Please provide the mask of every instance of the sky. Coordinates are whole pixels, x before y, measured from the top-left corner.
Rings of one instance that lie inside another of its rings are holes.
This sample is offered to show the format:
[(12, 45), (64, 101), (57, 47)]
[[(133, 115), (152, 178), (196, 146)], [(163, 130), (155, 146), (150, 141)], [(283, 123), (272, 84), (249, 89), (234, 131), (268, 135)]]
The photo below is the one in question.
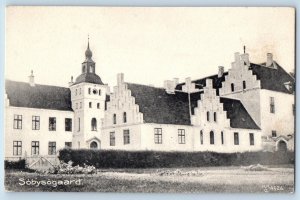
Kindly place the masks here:
[(170, 8), (122, 7), (8, 7), (6, 10), (5, 79), (27, 82), (31, 70), (33, 70), (36, 84), (54, 85), (67, 87), (71, 76), (75, 78), (81, 74), (81, 64), (85, 58), (85, 52), (89, 35), (90, 47), (93, 53), (93, 59), (96, 63), (96, 72), (101, 78), (103, 82), (112, 86), (116, 85), (117, 73), (124, 73), (126, 82), (137, 83), (162, 87), (164, 80), (170, 80), (176, 77), (182, 83), (187, 76), (196, 79), (218, 73), (218, 66), (224, 66), (226, 71), (230, 68), (233, 61), (235, 52), (243, 53), (243, 46), (246, 45), (246, 51), (250, 56), (250, 62), (257, 63), (266, 62), (266, 53), (273, 53), (274, 58), (286, 71), (291, 72), (295, 69), (295, 11), (291, 8), (200, 8), (193, 7), (185, 8), (176, 7)]

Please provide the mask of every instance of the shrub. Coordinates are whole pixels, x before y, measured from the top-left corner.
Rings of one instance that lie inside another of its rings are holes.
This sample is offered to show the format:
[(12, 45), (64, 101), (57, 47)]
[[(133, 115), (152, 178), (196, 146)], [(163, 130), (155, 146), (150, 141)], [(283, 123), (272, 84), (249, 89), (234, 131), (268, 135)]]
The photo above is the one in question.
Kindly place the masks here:
[(26, 168), (26, 163), (25, 159), (21, 159), (17, 161), (13, 161), (5, 160), (4, 165), (5, 165), (5, 169), (12, 169), (25, 170)]
[(72, 161), (74, 167), (75, 165), (84, 166), (84, 164), (95, 166), (97, 168), (150, 168), (173, 167), (189, 167), (212, 166), (229, 166), (234, 165), (234, 166), (258, 164), (266, 165), (287, 164), (294, 164), (294, 152), (255, 152), (233, 153), (200, 152), (170, 152), (148, 151), (125, 151), (103, 150), (98, 150), (82, 149), (76, 150), (68, 149), (64, 149), (59, 152), (59, 159), (64, 162)]
[(38, 171), (42, 173), (59, 174), (93, 174), (97, 172), (95, 167), (94, 166), (90, 166), (85, 164), (82, 166), (78, 166), (80, 165), (73, 166), (73, 162), (71, 161), (70, 161), (67, 163), (61, 162), (61, 163), (53, 168), (49, 169), (45, 171)]

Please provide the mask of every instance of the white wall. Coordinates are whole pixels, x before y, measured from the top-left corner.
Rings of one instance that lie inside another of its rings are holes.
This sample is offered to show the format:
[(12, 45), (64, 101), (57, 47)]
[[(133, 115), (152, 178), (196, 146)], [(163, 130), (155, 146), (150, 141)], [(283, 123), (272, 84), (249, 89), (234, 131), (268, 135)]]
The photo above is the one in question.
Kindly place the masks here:
[[(39, 141), (40, 150), (40, 155), (48, 155), (48, 142), (51, 141), (56, 142), (56, 151), (65, 147), (65, 142), (72, 142), (72, 132), (65, 131), (65, 118), (72, 118), (72, 130), (74, 130), (74, 113), (71, 111), (60, 111), (56, 110), (36, 109), (32, 108), (12, 107), (6, 107), (5, 114), (5, 157), (13, 157), (13, 141), (22, 141), (22, 156), (25, 156), (26, 151), (27, 156), (31, 156), (31, 141)], [(22, 115), (22, 129), (13, 129), (14, 118), (14, 114)], [(32, 130), (32, 116), (40, 116), (40, 130)], [(49, 117), (56, 117), (56, 131), (49, 131)]]

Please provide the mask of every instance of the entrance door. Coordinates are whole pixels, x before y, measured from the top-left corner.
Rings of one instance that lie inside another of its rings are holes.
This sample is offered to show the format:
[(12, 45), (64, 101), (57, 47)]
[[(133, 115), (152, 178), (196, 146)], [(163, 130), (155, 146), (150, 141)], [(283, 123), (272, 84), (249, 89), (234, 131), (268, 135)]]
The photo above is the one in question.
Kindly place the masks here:
[(98, 146), (97, 142), (94, 141), (90, 143), (90, 148), (93, 149), (97, 149), (98, 147)]
[(287, 146), (286, 142), (285, 142), (281, 140), (281, 141), (278, 142), (278, 151), (284, 152), (287, 151)]

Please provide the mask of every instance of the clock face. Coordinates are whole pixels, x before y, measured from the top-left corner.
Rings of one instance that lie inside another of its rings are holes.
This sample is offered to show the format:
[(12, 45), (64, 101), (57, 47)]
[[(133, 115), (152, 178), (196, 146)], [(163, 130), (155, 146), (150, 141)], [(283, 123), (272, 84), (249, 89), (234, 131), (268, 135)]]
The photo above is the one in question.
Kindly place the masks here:
[(95, 89), (93, 89), (93, 94), (97, 94), (97, 90)]

